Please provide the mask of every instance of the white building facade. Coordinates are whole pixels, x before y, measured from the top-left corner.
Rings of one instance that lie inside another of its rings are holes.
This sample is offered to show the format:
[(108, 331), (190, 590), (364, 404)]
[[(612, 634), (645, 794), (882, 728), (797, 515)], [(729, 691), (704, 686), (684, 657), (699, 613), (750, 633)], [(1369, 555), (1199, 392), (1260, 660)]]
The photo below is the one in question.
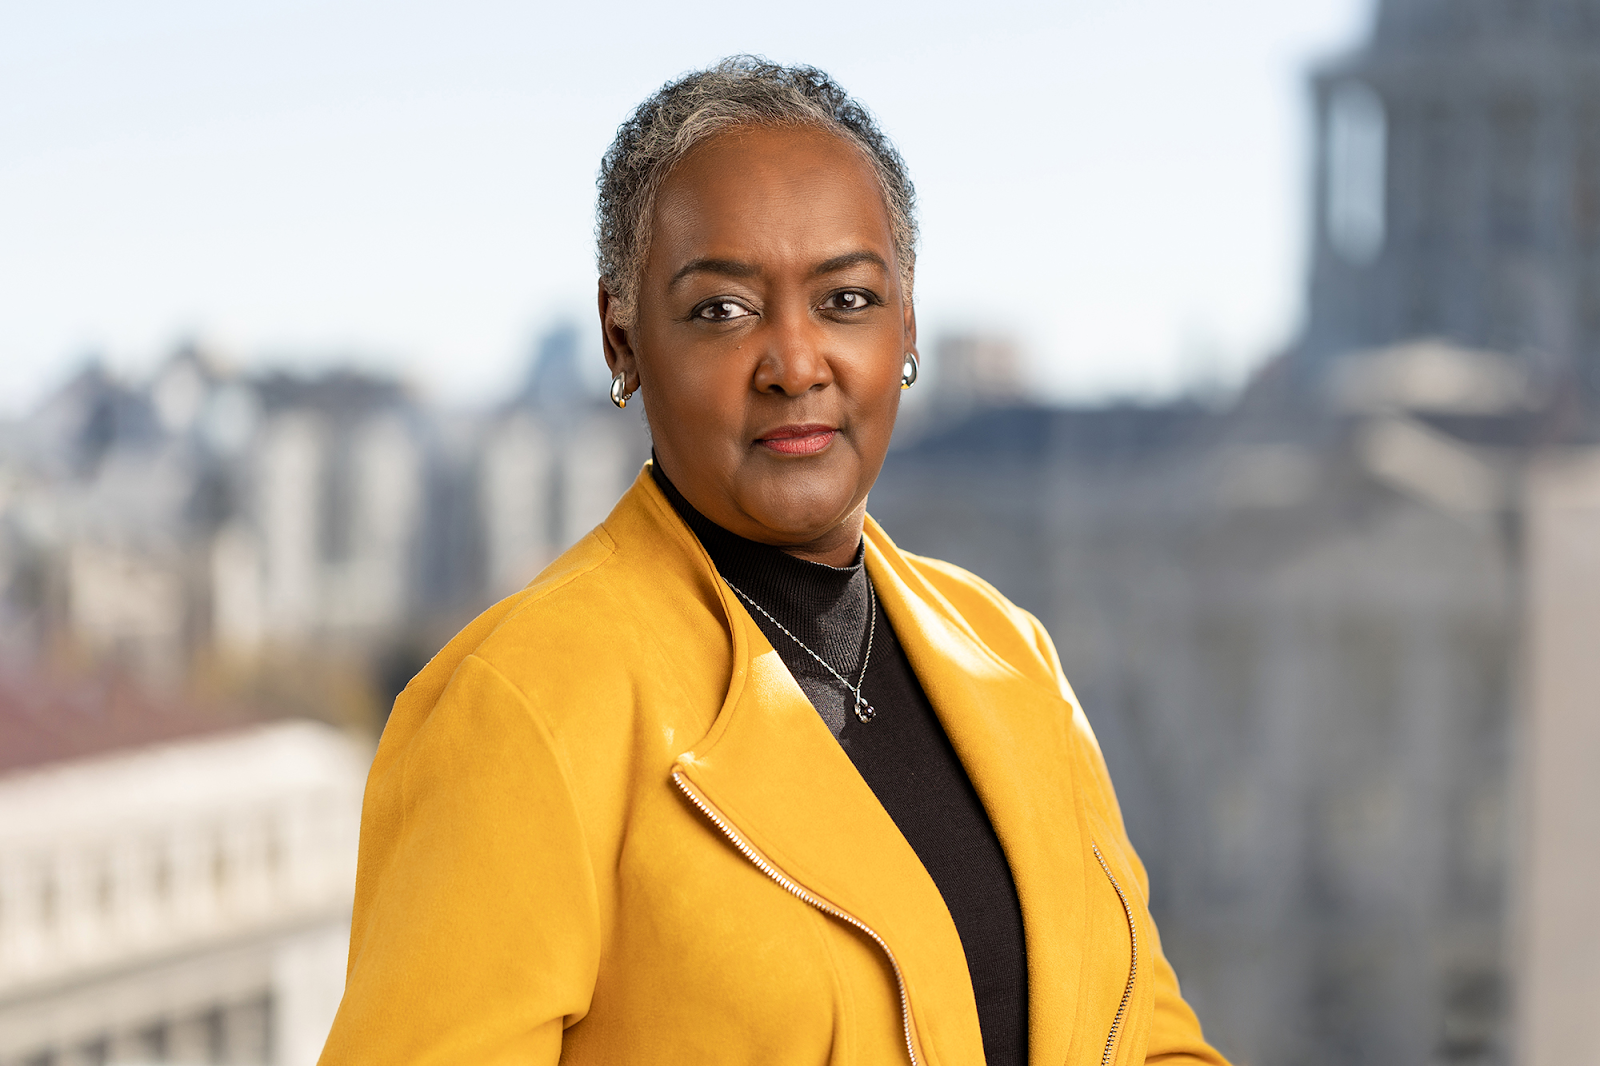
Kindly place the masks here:
[(315, 1062), (342, 993), (361, 801), (371, 746), (317, 722), (285, 722), (13, 773), (0, 778), (0, 1063), (4, 1066), (101, 1066), (155, 1063), (309, 1066)]

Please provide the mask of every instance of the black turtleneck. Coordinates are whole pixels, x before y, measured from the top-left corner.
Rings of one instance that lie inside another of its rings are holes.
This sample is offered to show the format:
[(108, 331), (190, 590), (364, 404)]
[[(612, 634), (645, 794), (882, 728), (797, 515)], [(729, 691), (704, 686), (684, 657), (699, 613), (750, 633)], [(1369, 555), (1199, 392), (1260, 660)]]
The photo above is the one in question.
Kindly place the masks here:
[[(792, 638), (801, 640), (853, 683), (857, 681), (868, 638), (868, 584), (862, 545), (850, 567), (837, 568), (796, 558), (779, 549), (742, 538), (713, 523), (694, 509), (653, 461), (652, 477), (704, 546), (723, 578), (774, 617), (750, 607), (751, 615), (912, 848), (939, 889), (961, 938), (975, 995), (988, 1066), (1023, 1066), (1027, 1060), (1027, 974), (1022, 916), (1008, 862), (980, 800), (913, 671), (880, 604), (876, 604), (871, 653), (861, 691), (877, 713), (866, 723), (853, 715), (854, 696)], [(794, 637), (786, 635), (772, 620), (776, 618)]]

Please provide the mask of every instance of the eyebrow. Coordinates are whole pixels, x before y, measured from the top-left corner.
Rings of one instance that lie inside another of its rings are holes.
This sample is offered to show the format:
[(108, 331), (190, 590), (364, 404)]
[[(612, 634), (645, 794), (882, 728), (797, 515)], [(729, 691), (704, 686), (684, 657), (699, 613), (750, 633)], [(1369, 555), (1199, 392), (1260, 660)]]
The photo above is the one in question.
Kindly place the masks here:
[[(698, 258), (687, 263), (674, 274), (667, 285), (670, 290), (685, 278), (695, 273), (708, 273), (737, 278), (748, 278), (756, 276), (760, 271), (753, 265), (739, 260), (717, 258)], [(875, 265), (887, 271), (888, 266), (883, 257), (869, 250), (860, 250), (829, 258), (812, 269), (812, 276), (822, 276), (865, 263)]]
[(834, 257), (823, 262), (812, 270), (813, 276), (825, 275), (864, 263), (875, 265), (885, 270), (889, 269), (888, 265), (882, 257), (876, 253), (868, 250), (859, 250)]
[(696, 273), (709, 273), (738, 278), (754, 277), (759, 271), (753, 265), (736, 260), (713, 258), (699, 258), (691, 261), (678, 270), (669, 281), (668, 288), (675, 287), (683, 278)]

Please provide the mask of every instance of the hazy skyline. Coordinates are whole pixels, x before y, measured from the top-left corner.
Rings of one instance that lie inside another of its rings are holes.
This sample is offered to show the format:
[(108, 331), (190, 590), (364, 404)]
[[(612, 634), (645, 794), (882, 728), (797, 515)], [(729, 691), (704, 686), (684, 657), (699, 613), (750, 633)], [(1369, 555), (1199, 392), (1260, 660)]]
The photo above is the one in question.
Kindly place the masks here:
[(520, 378), (536, 332), (562, 315), (593, 329), (592, 188), (598, 157), (629, 108), (665, 79), (731, 52), (821, 65), (872, 108), (906, 156), (920, 195), (923, 232), (916, 297), (924, 335), (969, 325), (1017, 335), (1033, 360), (1029, 377), (1049, 397), (1164, 393), (1199, 375), (1236, 376), (1290, 337), (1300, 311), (1305, 239), (1306, 67), (1354, 43), (1365, 24), (1367, 1), (1094, 0), (970, 9), (944, 3), (816, 13), (787, 7), (613, 5), (600, 23), (573, 8), (520, 4), (243, 3), (224, 7), (174, 0), (136, 5), (0, 3), (0, 412), (25, 408), (95, 351), (129, 373), (151, 367), (181, 336), (198, 335), (238, 362), (316, 366), (342, 360), (399, 373), (447, 400), (479, 400)]

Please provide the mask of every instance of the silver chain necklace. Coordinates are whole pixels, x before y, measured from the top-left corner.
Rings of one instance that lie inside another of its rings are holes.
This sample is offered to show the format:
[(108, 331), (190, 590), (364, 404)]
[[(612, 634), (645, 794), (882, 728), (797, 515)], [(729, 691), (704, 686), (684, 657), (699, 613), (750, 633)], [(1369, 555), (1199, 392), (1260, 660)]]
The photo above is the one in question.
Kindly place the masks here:
[(870, 579), (867, 580), (869, 621), (868, 639), (858, 682), (854, 686), (836, 669), (791, 632), (753, 599), (724, 577), (724, 582), (749, 605), (758, 611), (809, 655), (826, 669), (854, 696), (854, 714), (861, 723), (871, 722), (877, 712), (861, 693), (872, 649), (876, 614), (875, 595)]

